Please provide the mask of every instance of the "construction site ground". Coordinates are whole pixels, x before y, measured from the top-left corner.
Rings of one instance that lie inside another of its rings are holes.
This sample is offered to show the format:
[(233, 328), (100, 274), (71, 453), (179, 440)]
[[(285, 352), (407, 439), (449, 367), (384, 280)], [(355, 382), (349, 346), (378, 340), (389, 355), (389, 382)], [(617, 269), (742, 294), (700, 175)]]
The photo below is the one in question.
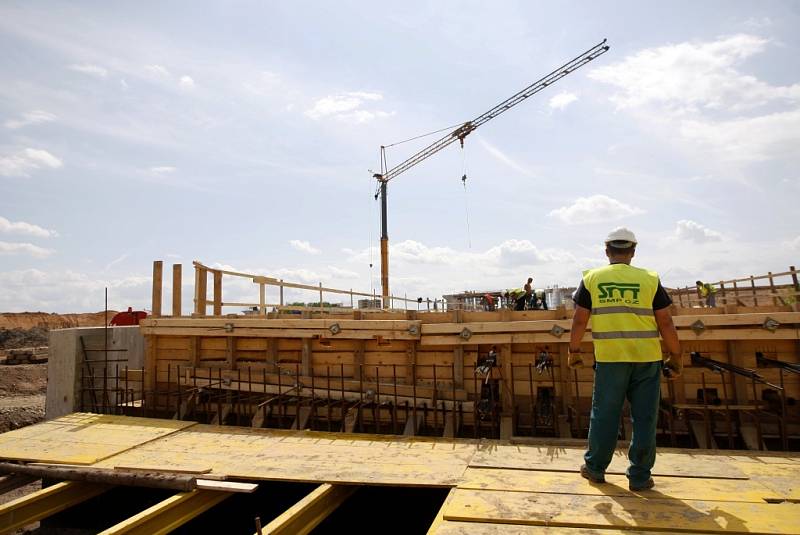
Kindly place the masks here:
[[(569, 534), (610, 533), (800, 533), (800, 455), (792, 453), (660, 449), (654, 472), (656, 488), (640, 492), (629, 492), (624, 472), (627, 462), (625, 452), (618, 451), (609, 469), (606, 484), (591, 484), (579, 476), (583, 448), (489, 440), (451, 439), (222, 427), (183, 421), (78, 413), (0, 435), (0, 459), (98, 468), (198, 475), (211, 480), (314, 485), (357, 486), (361, 489), (418, 489), (422, 492), (440, 491), (441, 509), (431, 517), (431, 533), (448, 534), (564, 533)], [(400, 502), (382, 504), (388, 515), (415, 515)], [(374, 525), (376, 531), (389, 533), (383, 527), (388, 517)], [(214, 506), (191, 523), (214, 514)], [(240, 497), (231, 493), (232, 502)]]

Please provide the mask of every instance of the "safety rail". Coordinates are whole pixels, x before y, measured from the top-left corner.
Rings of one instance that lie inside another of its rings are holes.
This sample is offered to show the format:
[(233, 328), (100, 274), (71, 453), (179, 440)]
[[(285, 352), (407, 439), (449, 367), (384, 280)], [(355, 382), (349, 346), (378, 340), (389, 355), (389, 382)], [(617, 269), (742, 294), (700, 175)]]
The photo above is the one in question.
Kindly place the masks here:
[[(254, 314), (266, 315), (269, 309), (280, 311), (314, 311), (330, 313), (348, 312), (356, 308), (356, 298), (365, 298), (369, 300), (367, 309), (394, 310), (396, 303), (403, 304), (401, 310), (410, 310), (409, 304), (426, 305), (429, 311), (433, 304), (433, 311), (440, 311), (439, 304), (444, 308), (444, 301), (421, 300), (391, 295), (381, 304), (381, 297), (374, 292), (370, 293), (326, 287), (321, 281), (318, 285), (304, 284), (262, 275), (209, 267), (197, 261), (192, 261), (195, 270), (193, 304), (193, 316), (203, 317), (208, 315), (208, 306), (212, 307), (212, 316), (221, 316), (223, 307), (250, 308)], [(255, 302), (225, 301), (223, 297), (223, 276), (235, 277), (248, 279), (258, 286), (259, 300)], [(153, 264), (152, 304), (151, 308), (153, 317), (163, 317), (163, 261), (157, 260)], [(172, 303), (171, 316), (182, 317), (182, 264), (173, 264), (172, 283)], [(284, 293), (286, 288), (318, 293), (318, 306), (299, 306), (286, 305)], [(350, 297), (350, 306), (334, 306), (323, 301), (325, 293)], [(266, 299), (268, 286), (278, 287), (278, 299), (276, 303), (268, 303)], [(209, 274), (212, 279), (212, 297), (208, 296)]]
[[(795, 266), (790, 266), (788, 271), (776, 273), (770, 272), (764, 275), (752, 276), (714, 282), (710, 282), (716, 289), (715, 299), (718, 306), (730, 305), (759, 307), (764, 306), (791, 306), (796, 304), (800, 295), (800, 282), (798, 278), (798, 272)], [(694, 285), (668, 290), (676, 306), (689, 308), (706, 306), (706, 299)], [(757, 284), (757, 281), (767, 281), (769, 284)]]

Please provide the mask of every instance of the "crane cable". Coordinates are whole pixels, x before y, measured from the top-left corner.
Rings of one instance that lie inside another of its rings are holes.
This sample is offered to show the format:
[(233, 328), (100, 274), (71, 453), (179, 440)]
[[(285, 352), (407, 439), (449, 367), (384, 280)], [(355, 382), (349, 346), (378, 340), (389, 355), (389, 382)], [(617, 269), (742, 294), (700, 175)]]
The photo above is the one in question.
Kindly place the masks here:
[[(369, 277), (370, 293), (374, 293), (374, 286), (373, 253), (374, 249), (373, 240), (373, 222), (368, 225), (369, 229)], [(372, 183), (370, 180), (370, 220), (373, 220), (376, 209), (376, 199), (374, 199), (372, 192)]]
[(471, 238), (469, 218), (469, 210), (468, 197), (466, 185), (467, 178), (466, 165), (466, 152), (462, 141), (462, 146), (461, 144), (462, 154), (462, 175), (461, 179), (464, 190), (464, 202), (465, 212), (466, 226), (468, 242), (468, 248), (471, 249)]

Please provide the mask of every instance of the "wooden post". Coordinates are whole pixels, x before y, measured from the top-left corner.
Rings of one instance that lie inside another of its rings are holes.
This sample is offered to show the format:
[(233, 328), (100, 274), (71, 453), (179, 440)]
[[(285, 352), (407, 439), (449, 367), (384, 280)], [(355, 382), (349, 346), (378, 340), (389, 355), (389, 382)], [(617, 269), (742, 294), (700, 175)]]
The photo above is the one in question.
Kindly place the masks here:
[(753, 297), (753, 306), (757, 307), (758, 305), (757, 295), (756, 288), (753, 275), (751, 275), (750, 278), (751, 285)]
[(158, 260), (153, 262), (152, 300), (152, 304), (151, 308), (153, 317), (160, 317), (162, 310), (162, 293), (163, 271), (163, 261)]
[[(512, 344), (500, 344), (500, 364), (502, 372), (502, 389), (503, 395), (501, 396), (502, 412), (509, 416), (512, 414), (514, 401), (511, 395), (511, 388), (510, 384), (512, 359)], [(462, 355), (462, 376), (463, 374), (463, 353)]]
[(172, 298), (172, 315), (175, 317), (180, 317), (182, 312), (182, 264), (173, 264)]
[(351, 309), (354, 309), (354, 301), (353, 290), (351, 287), (350, 292), (350, 297)]
[(213, 316), (222, 316), (222, 273), (219, 271), (213, 271)]
[(280, 297), (279, 302), (280, 306), (284, 306), (284, 294), (283, 279), (281, 279), (279, 288), (280, 290)]
[(768, 272), (768, 278), (770, 286), (770, 292), (772, 295), (773, 305), (779, 306), (779, 297), (776, 295), (773, 276), (772, 271)]
[(720, 281), (720, 288), (722, 300), (724, 305), (728, 304), (726, 297), (724, 281)]
[(195, 313), (200, 316), (206, 316), (207, 300), (207, 272), (204, 268), (196, 267), (195, 298)]
[(199, 353), (200, 345), (200, 340), (198, 336), (192, 336), (189, 338), (190, 344), (190, 361), (192, 367), (199, 367), (200, 363), (200, 357)]
[(259, 314), (266, 315), (265, 298), (265, 284), (260, 282), (259, 287)]
[(323, 297), (322, 282), (320, 282), (319, 285), (319, 302), (320, 312), (324, 311), (323, 310)]
[(268, 363), (267, 369), (272, 368), (276, 373), (280, 373), (278, 366), (279, 357), (278, 352), (278, 338), (267, 338), (267, 348), (266, 353), (267, 365)]
[(146, 394), (150, 392), (151, 396), (156, 386), (157, 365), (156, 344), (156, 335), (144, 335), (144, 361), (143, 365), (144, 371), (143, 390), (142, 394), (145, 404), (148, 405), (151, 401), (146, 399)]

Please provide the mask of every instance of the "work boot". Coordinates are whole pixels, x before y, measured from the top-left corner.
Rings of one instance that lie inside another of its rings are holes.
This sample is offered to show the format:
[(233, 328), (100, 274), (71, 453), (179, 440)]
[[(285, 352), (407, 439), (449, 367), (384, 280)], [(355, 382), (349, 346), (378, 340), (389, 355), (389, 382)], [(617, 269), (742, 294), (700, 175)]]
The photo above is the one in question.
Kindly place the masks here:
[(605, 483), (605, 479), (603, 475), (598, 476), (593, 474), (587, 467), (585, 464), (580, 467), (580, 473), (582, 477), (588, 480), (593, 483)]
[(654, 486), (654, 482), (653, 478), (649, 478), (645, 483), (639, 484), (629, 483), (629, 490), (636, 492), (641, 491), (652, 489)]

